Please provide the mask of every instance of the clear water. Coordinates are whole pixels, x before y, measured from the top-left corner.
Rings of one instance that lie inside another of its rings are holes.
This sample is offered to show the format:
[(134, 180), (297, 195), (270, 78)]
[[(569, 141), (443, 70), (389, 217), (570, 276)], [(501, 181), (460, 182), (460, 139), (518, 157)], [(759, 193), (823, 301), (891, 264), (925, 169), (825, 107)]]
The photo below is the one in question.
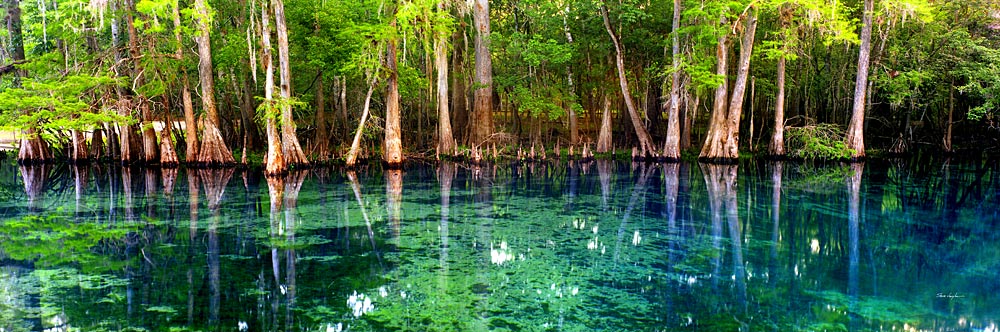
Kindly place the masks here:
[(337, 169), (315, 170), (270, 182), (252, 171), (181, 171), (59, 166), (23, 169), (6, 160), (0, 170), (0, 331), (42, 330), (61, 331), (401, 331), (996, 331), (1000, 318), (1000, 177), (995, 162), (870, 162), (864, 166), (745, 163), (738, 166), (709, 166), (694, 164), (561, 163), (477, 168), (457, 165), (412, 167), (403, 172), (384, 172), (376, 167), (349, 174)]

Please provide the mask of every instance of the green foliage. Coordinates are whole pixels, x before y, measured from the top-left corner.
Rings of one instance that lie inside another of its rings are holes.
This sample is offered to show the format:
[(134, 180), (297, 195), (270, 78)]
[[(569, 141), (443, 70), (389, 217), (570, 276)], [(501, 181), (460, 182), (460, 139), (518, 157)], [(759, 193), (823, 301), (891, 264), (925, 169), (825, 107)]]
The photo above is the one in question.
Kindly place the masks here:
[(98, 124), (112, 122), (129, 122), (130, 118), (120, 116), (110, 109), (97, 109), (92, 104), (119, 81), (107, 76), (70, 75), (56, 79), (38, 81), (26, 78), (23, 82), (21, 88), (11, 88), (0, 92), (0, 128), (11, 130), (39, 129), (43, 131), (43, 138), (51, 142), (55, 139), (44, 132), (75, 129), (80, 130), (88, 130)]
[(788, 156), (794, 158), (828, 160), (839, 160), (852, 158), (852, 150), (848, 148), (844, 140), (845, 136), (843, 130), (839, 126), (832, 124), (819, 124), (800, 127), (786, 127), (785, 132), (785, 140)]

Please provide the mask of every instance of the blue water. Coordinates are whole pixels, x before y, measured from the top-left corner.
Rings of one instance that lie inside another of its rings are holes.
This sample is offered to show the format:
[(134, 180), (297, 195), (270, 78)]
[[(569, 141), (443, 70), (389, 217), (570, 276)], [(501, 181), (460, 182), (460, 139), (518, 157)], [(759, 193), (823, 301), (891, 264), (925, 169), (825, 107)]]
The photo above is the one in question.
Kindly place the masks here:
[(205, 171), (56, 166), (26, 168), (7, 163), (0, 167), (0, 331), (140, 331), (892, 331), (996, 331), (1000, 315), (999, 175), (995, 161), (899, 161), (858, 164), (745, 163), (731, 166), (597, 162), (564, 162), (478, 167), (451, 164), (408, 167), (405, 171), (316, 169), (279, 179), (266, 179), (252, 170)]

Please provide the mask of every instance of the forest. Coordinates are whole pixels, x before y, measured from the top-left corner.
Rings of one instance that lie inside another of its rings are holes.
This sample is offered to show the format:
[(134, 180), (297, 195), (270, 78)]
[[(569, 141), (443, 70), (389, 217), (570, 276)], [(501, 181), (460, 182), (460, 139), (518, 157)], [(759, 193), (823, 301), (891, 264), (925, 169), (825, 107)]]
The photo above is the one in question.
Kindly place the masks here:
[(252, 165), (271, 175), (327, 162), (352, 165), (372, 159), (396, 168), (408, 160), (482, 160), (617, 157), (651, 160), (696, 159), (727, 164), (745, 156), (803, 159), (855, 160), (927, 150), (937, 153), (996, 153), (1000, 141), (1000, 0), (621, 0), (614, 2), (590, 0), (341, 0), (244, 0), (232, 1), (198, 0), (3, 0), (6, 28), (0, 32), (0, 129), (15, 133), (19, 163), (113, 161), (128, 164), (205, 167)]

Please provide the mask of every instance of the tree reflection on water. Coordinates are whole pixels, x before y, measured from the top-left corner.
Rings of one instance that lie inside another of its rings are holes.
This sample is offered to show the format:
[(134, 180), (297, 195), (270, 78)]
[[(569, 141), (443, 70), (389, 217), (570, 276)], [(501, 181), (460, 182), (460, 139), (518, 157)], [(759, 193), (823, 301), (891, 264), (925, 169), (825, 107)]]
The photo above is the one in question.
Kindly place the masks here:
[[(936, 169), (923, 163), (869, 163), (820, 166), (786, 162), (709, 165), (569, 161), (565, 164), (545, 163), (470, 166), (448, 163), (402, 171), (317, 169), (264, 178), (250, 171), (30, 166), (0, 168), (0, 194), (10, 198), (0, 205), (0, 327), (5, 331), (26, 331), (59, 326), (90, 331), (135, 329), (166, 330), (674, 330), (689, 331), (750, 330), (996, 330), (1000, 259), (995, 213), (1000, 207), (993, 193), (1000, 184), (994, 164), (950, 162)], [(174, 212), (187, 202), (187, 217)]]

